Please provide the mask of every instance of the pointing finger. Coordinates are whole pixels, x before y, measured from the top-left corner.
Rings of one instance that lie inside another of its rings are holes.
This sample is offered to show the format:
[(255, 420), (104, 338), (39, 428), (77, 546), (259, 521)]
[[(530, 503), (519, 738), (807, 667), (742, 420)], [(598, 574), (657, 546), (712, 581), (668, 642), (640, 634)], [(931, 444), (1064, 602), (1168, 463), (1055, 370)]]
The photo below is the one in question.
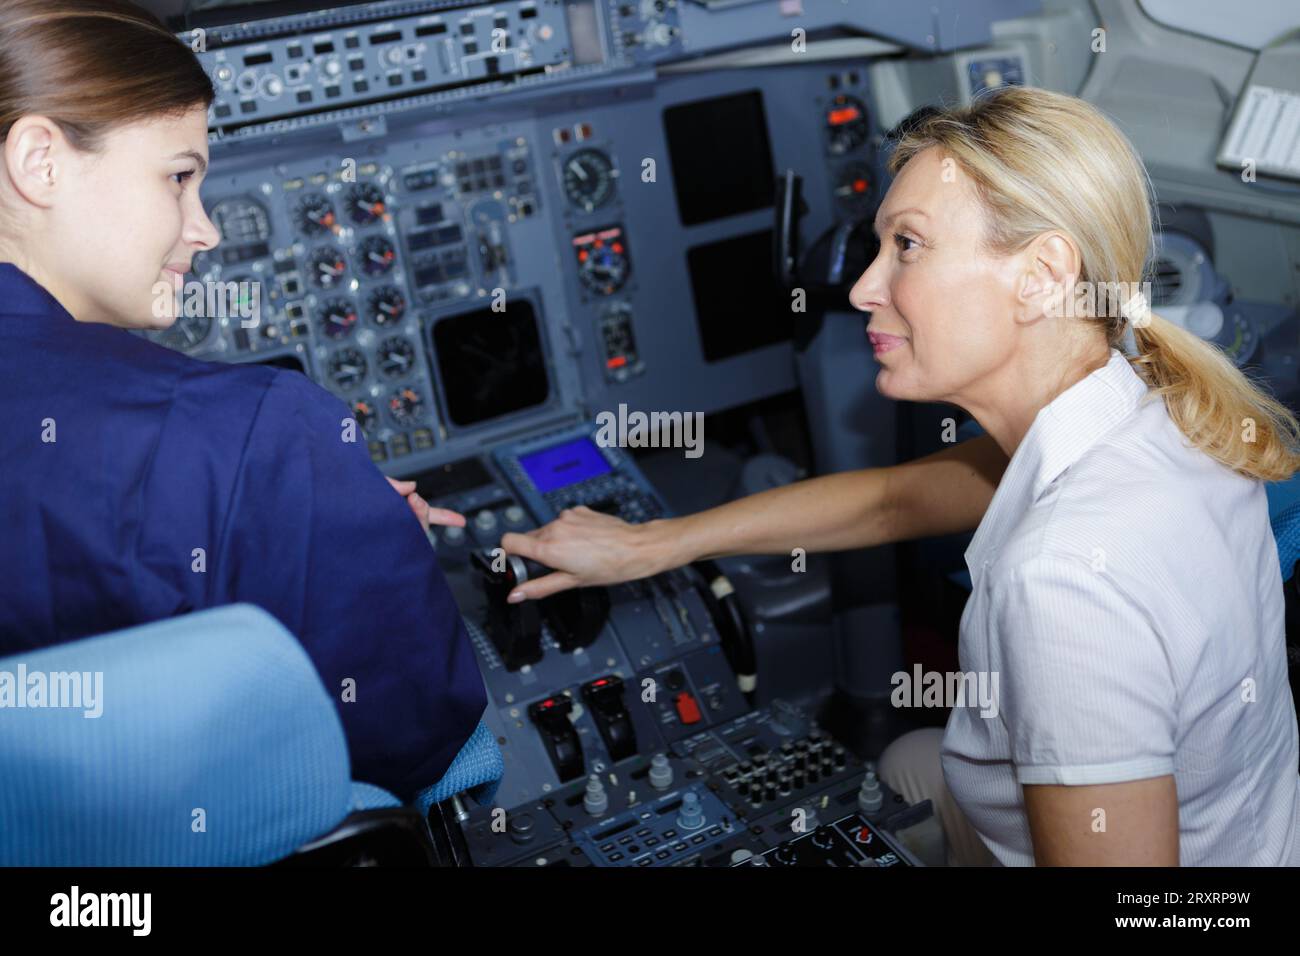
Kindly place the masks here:
[(525, 600), (536, 600), (543, 599), (559, 592), (578, 586), (580, 582), (577, 576), (566, 572), (554, 572), (531, 581), (526, 582), (512, 590), (507, 598), (508, 603), (520, 603)]

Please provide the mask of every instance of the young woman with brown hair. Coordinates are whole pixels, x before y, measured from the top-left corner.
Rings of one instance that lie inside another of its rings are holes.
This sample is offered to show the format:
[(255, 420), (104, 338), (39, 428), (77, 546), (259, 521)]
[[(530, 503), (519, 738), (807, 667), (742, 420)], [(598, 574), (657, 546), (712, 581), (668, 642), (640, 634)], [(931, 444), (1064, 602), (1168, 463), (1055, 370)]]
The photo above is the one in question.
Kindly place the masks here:
[[(198, 195), (209, 162), (206, 117), (214, 90), (191, 50), (148, 14), (124, 0), (0, 0), (0, 404), (5, 410), (0, 442), (0, 656), (210, 607), (246, 600), (271, 612), (302, 642), (337, 706), (348, 741), (354, 778), (387, 787), (406, 798), (437, 781), (477, 725), (487, 700), (464, 625), (422, 528), (372, 463), (344, 404), (296, 372), (263, 366), (204, 363), (156, 345), (126, 330), (169, 326), (194, 254), (214, 248), (220, 239)], [(463, 524), (459, 515), (433, 514), (404, 482), (397, 486), (421, 519)]]

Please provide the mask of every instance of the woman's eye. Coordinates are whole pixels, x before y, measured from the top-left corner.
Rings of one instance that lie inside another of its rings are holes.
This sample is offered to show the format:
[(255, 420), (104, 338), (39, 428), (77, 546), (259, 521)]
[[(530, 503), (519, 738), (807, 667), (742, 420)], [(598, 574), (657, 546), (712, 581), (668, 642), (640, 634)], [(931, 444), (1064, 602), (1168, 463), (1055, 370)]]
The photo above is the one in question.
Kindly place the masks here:
[[(916, 241), (904, 235), (895, 233), (894, 237), (896, 245), (903, 252), (909, 252), (917, 245)], [(912, 245), (904, 245), (909, 242)]]
[(191, 169), (186, 171), (180, 172), (172, 175), (171, 178), (179, 184), (177, 185), (182, 185), (194, 175), (196, 171)]

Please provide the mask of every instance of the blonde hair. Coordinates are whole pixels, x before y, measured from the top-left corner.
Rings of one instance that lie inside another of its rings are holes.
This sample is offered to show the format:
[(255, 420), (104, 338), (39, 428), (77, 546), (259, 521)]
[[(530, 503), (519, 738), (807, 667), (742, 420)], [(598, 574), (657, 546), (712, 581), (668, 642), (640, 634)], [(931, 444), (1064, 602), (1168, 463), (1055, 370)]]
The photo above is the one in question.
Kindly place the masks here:
[[(1133, 145), (1099, 110), (1079, 98), (1040, 89), (1009, 86), (979, 97), (968, 107), (943, 111), (925, 117), (902, 135), (888, 165), (893, 174), (923, 149), (937, 147), (970, 175), (987, 217), (986, 245), (997, 255), (1018, 251), (1043, 232), (1058, 231), (1071, 236), (1081, 254), (1081, 283), (1136, 288), (1149, 281), (1154, 249), (1151, 184)], [(1192, 444), (1242, 475), (1266, 481), (1286, 480), (1300, 468), (1300, 426), (1288, 409), (1245, 375), (1218, 347), (1165, 319), (1142, 311), (1140, 303), (1136, 312), (1119, 310), (1112, 316), (1089, 314), (1079, 320), (1101, 325), (1109, 347), (1121, 349), (1127, 311), (1131, 314), (1137, 355), (1127, 359), (1151, 389), (1162, 396), (1172, 420)]]

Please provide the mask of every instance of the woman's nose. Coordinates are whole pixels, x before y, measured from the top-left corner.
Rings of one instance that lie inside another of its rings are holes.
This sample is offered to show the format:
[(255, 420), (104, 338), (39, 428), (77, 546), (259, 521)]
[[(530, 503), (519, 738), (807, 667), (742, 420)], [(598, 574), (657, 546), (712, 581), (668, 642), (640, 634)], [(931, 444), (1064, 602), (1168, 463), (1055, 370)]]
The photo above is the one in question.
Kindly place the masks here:
[(888, 287), (884, 277), (885, 267), (878, 256), (858, 279), (850, 291), (849, 296), (850, 303), (855, 309), (866, 312), (874, 311), (888, 305)]
[(189, 217), (186, 224), (185, 237), (187, 241), (205, 251), (216, 247), (222, 239), (219, 231), (207, 215), (205, 211), (200, 204), (196, 213)]

